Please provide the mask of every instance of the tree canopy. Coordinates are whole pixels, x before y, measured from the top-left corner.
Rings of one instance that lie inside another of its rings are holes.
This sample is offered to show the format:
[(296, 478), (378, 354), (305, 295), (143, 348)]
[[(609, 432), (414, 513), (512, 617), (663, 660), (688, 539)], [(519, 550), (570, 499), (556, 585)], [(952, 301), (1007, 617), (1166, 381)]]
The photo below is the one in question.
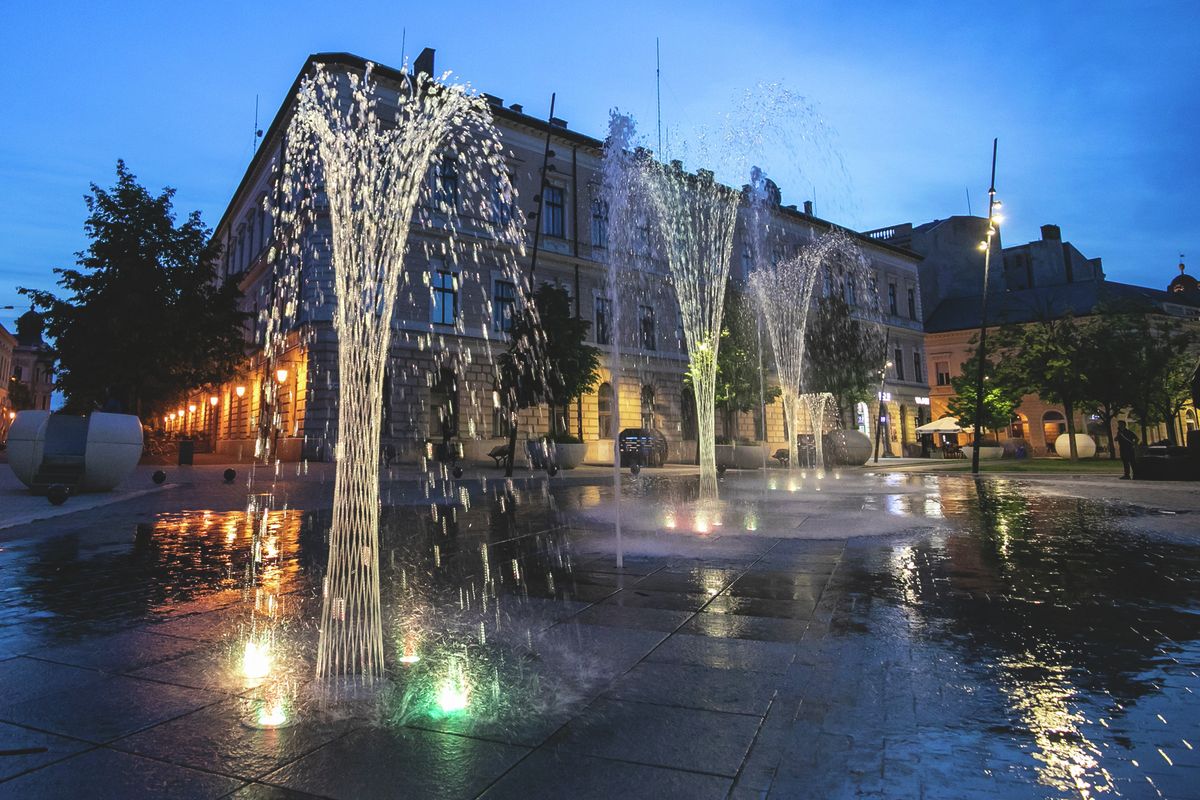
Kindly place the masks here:
[(220, 249), (196, 211), (178, 226), (172, 204), (174, 189), (166, 188), (155, 197), (139, 184), (122, 160), (117, 162), (117, 181), (109, 191), (93, 184), (85, 202), (89, 213), (84, 227), (91, 244), (76, 256), (79, 269), (54, 269), (67, 296), (24, 288), (20, 289), (44, 313), (53, 356), (57, 359), (57, 387), (66, 394), (68, 410), (83, 411), (102, 405), (145, 416), (156, 412), (191, 389), (229, 380), (245, 354), (243, 326), (246, 315), (238, 310), (239, 290), (232, 282), (218, 283), (216, 265)]
[[(984, 364), (985, 379), (980, 421), (980, 427), (994, 433), (1009, 425), (1022, 398), (1020, 383), (1009, 370), (1001, 368), (996, 360), (988, 358)], [(948, 404), (948, 411), (958, 419), (964, 430), (974, 429), (977, 398), (977, 383), (979, 351), (977, 344), (974, 353), (962, 366), (961, 373), (950, 380), (955, 393)]]
[(855, 318), (848, 303), (837, 293), (820, 299), (810, 313), (806, 334), (806, 392), (827, 392), (833, 395), (840, 427), (845, 427), (855, 404), (873, 398), (879, 390), (880, 372), (885, 362), (885, 342), (877, 323)]
[(765, 386), (761, 384), (758, 320), (755, 307), (748, 296), (731, 279), (726, 289), (722, 328), (717, 360), (715, 404), (725, 415), (725, 434), (732, 439), (734, 435), (735, 413), (747, 413), (759, 407), (760, 401), (771, 403), (781, 394), (778, 386)]

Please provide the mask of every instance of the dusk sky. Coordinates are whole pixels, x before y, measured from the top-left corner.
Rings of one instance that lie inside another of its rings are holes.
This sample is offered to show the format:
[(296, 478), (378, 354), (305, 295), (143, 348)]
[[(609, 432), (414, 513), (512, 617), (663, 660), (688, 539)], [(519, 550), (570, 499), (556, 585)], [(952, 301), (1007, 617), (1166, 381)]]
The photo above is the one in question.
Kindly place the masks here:
[[(0, 304), (5, 328), (28, 304), (16, 286), (51, 287), (53, 266), (71, 266), (83, 245), (84, 196), (90, 182), (111, 186), (118, 157), (152, 190), (173, 186), (179, 215), (198, 208), (209, 225), (216, 224), (251, 155), (255, 95), (260, 96), (260, 127), (266, 127), (309, 52), (347, 51), (396, 67), (428, 45), (437, 49), (437, 67), (543, 117), (552, 91), (558, 93), (557, 114), (577, 130), (602, 138), (612, 106), (635, 113), (643, 131), (653, 131), (655, 117), (655, 36), (662, 38), (662, 121), (678, 137), (728, 111), (732, 97), (759, 82), (779, 82), (813, 102), (831, 129), (850, 180), (823, 185), (821, 170), (810, 173), (820, 215), (859, 230), (967, 213), (967, 191), (977, 214), (985, 205), (992, 136), (1001, 140), (997, 188), (1006, 205), (1005, 245), (1036, 239), (1039, 225), (1054, 222), (1087, 257), (1102, 257), (1108, 278), (1164, 288), (1182, 251), (1200, 274), (1200, 217), (1191, 198), (1200, 179), (1195, 123), (1200, 119), (1200, 5), (1193, 3), (1012, 3), (984, 5), (808, 2), (568, 3), (10, 3), (0, 37), (0, 72), (6, 109), (0, 120)], [(812, 187), (787, 180), (795, 165), (766, 164), (790, 203), (811, 199)]]

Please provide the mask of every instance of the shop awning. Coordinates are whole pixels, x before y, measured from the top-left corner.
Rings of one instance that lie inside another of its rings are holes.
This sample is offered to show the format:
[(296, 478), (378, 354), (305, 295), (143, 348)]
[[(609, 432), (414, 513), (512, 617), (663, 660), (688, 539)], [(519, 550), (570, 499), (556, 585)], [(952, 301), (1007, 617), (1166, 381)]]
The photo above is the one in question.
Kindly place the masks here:
[(939, 419), (916, 428), (917, 434), (958, 433), (962, 431), (956, 417), (947, 416)]

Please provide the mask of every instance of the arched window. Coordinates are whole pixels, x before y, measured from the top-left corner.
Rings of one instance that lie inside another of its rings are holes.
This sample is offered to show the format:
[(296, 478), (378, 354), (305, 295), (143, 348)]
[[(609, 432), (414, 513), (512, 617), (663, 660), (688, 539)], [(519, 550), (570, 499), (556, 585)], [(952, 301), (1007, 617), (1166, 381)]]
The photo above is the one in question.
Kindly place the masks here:
[(653, 386), (647, 384), (642, 386), (641, 395), (641, 427), (652, 429), (656, 427), (655, 422), (655, 391)]
[(694, 440), (698, 438), (696, 405), (694, 394), (690, 388), (685, 386), (681, 394), (681, 432), (683, 440)]
[(1046, 412), (1043, 416), (1043, 430), (1045, 442), (1048, 449), (1053, 448), (1056, 439), (1062, 434), (1066, 432), (1066, 424), (1064, 415), (1057, 411), (1052, 410)]
[(614, 434), (612, 421), (613, 399), (612, 385), (606, 382), (599, 385), (597, 400), (597, 414), (599, 438), (604, 439), (612, 438)]

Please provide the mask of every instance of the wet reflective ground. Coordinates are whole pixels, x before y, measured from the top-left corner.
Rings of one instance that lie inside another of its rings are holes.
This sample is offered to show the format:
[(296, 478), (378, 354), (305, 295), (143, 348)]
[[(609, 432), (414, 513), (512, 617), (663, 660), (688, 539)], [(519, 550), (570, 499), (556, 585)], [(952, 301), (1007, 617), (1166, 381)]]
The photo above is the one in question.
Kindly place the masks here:
[(382, 548), (390, 675), (368, 703), (334, 706), (309, 682), (328, 511), (319, 500), (258, 496), (250, 503), (193, 511), (154, 510), (139, 527), (126, 512), (9, 529), (0, 555), (0, 797), (77, 796), (269, 797), (276, 787), (328, 797), (1174, 797), (1200, 797), (1200, 543), (1185, 536), (1187, 513), (1173, 515), (1172, 536), (1149, 532), (1158, 514), (1118, 500), (1080, 500), (1032, 490), (1024, 483), (954, 477), (846, 475), (821, 484), (775, 472), (767, 478), (727, 477), (718, 503), (698, 501), (687, 477), (648, 476), (624, 485), (622, 508), (624, 569), (616, 569), (611, 486), (601, 481), (416, 483), (390, 491)]

